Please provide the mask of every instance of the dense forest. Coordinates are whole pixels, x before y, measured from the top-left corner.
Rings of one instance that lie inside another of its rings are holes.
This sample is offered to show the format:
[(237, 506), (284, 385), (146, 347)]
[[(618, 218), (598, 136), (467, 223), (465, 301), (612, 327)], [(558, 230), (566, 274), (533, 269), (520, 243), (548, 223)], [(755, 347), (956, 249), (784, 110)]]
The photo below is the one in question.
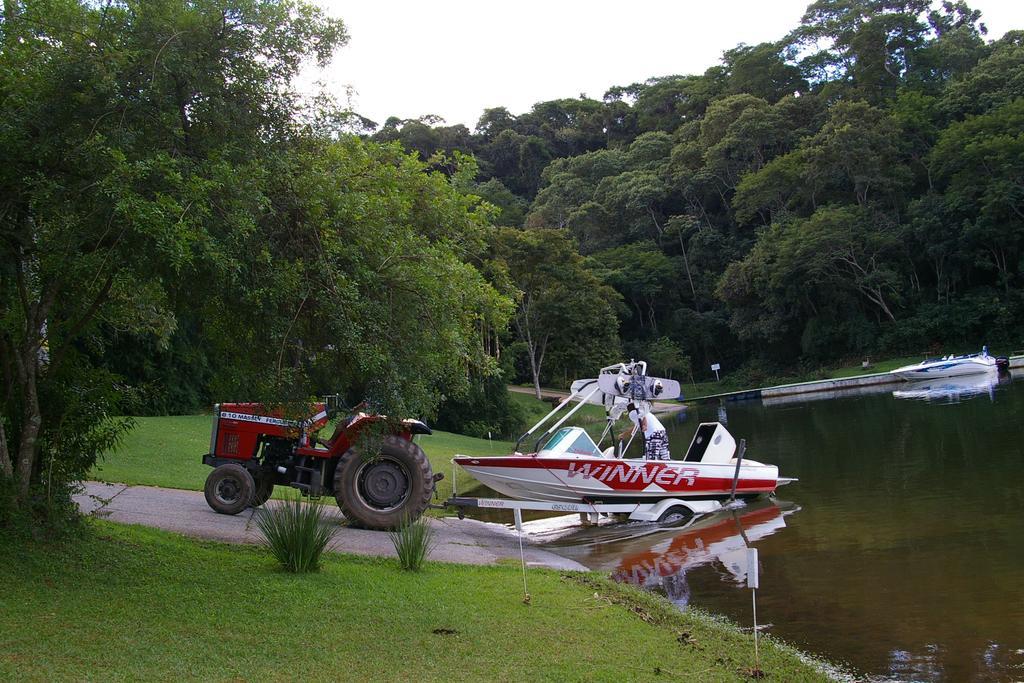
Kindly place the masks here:
[(751, 376), (874, 354), (1019, 344), (1024, 315), (1024, 31), (987, 41), (980, 15), (962, 3), (878, 0), (819, 0), (779, 43), (735, 47), (705, 74), (662, 76), (610, 89), (600, 101), (583, 97), (538, 103), (526, 114), (487, 109), (473, 131), (429, 117), (376, 124), (322, 96), (305, 99), (292, 84), (305, 62), (325, 64), (349, 40), (345, 24), (302, 0), (108, 0), (4, 0), (0, 34), (0, 447), (0, 518), (15, 508), (47, 515), (68, 502), (67, 489), (131, 426), (130, 414), (191, 411), (221, 400), (287, 400), (336, 392), (394, 415), (440, 416), (440, 425), (475, 432), (512, 428), (506, 381), (557, 385), (624, 356), (645, 357), (660, 372), (701, 379), (710, 361)]
[(472, 181), (473, 168), (436, 173), (395, 145), (383, 145), (336, 131), (342, 113), (327, 100), (305, 103), (292, 84), (304, 62), (325, 63), (349, 39), (344, 25), (310, 4), (285, 0), (139, 0), (4, 0), (0, 32), (0, 377), (0, 531), (8, 518), (63, 519), (74, 510), (67, 493), (132, 425), (131, 414), (207, 409), (214, 399), (262, 401), (289, 407), (332, 389), (394, 415), (433, 414), (441, 393), (466, 393), (469, 367), (482, 377), (494, 366), (481, 343), (481, 330), (505, 330), (513, 302), (490, 285), (476, 265), (488, 245), (488, 209), (458, 187)]
[[(397, 141), (437, 169), (460, 154), (472, 155), (480, 167), (473, 192), (497, 208), (495, 224), (521, 229), (518, 240), (545, 243), (552, 264), (542, 280), (537, 271), (543, 260), (518, 264), (493, 251), (523, 296), (509, 339), (515, 342), (516, 380), (531, 380), (530, 360), (543, 357), (539, 381), (555, 385), (619, 351), (611, 336), (618, 336), (623, 354), (651, 358), (661, 370), (707, 378), (710, 362), (759, 375), (884, 354), (1021, 347), (1024, 299), (1020, 286), (1024, 238), (1024, 34), (1018, 30), (988, 42), (981, 15), (962, 2), (822, 0), (809, 6), (799, 26), (775, 43), (739, 45), (703, 74), (662, 76), (608, 90), (601, 101), (583, 98), (541, 102), (520, 116), (500, 107), (484, 111), (475, 129), (440, 125), (435, 117), (387, 121), (370, 135), (376, 141)], [(592, 298), (584, 316), (574, 304), (563, 306), (575, 293)], [(537, 319), (531, 330), (517, 324), (523, 316)], [(511, 236), (499, 230), (493, 240), (506, 245)], [(582, 261), (561, 254), (565, 249), (578, 251)], [(619, 323), (608, 327), (609, 307)]]

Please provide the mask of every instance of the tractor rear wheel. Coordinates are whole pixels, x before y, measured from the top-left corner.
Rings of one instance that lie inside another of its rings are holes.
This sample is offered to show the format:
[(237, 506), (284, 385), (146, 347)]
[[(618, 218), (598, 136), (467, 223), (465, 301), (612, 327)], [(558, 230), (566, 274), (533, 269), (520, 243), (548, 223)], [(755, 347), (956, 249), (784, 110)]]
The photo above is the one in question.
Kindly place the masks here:
[(391, 435), (384, 438), (379, 451), (373, 454), (365, 454), (352, 447), (342, 455), (335, 470), (334, 489), (336, 500), (346, 519), (365, 528), (381, 530), (392, 530), (419, 517), (427, 507), (433, 492), (433, 473), (428, 459), (419, 446), (398, 436)]
[(252, 476), (242, 465), (231, 463), (217, 466), (207, 478), (204, 488), (205, 498), (210, 507), (217, 512), (223, 514), (235, 515), (248, 507), (253, 498), (256, 486)]
[(253, 497), (251, 503), (251, 507), (259, 507), (266, 503), (272, 495), (274, 489), (274, 485), (272, 475), (265, 472), (261, 472), (254, 478), (255, 486)]

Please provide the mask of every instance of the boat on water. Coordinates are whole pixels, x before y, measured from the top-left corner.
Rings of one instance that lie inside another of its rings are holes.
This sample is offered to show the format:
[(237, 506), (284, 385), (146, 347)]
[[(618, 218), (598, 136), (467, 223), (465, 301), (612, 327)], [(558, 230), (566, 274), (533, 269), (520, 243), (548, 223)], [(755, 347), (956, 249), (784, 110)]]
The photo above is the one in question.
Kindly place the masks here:
[(1006, 364), (1004, 359), (994, 357), (988, 354), (987, 347), (983, 347), (981, 353), (956, 356), (950, 355), (939, 358), (926, 359), (918, 363), (897, 368), (890, 373), (903, 379), (911, 381), (986, 373), (995, 373)]
[[(745, 442), (738, 443), (723, 425), (717, 422), (700, 424), (686, 452), (665, 461), (623, 457), (636, 434), (635, 425), (629, 442), (614, 444), (613, 425), (632, 404), (641, 416), (651, 410), (652, 402), (678, 398), (678, 382), (646, 376), (646, 362), (622, 363), (604, 368), (596, 379), (574, 381), (571, 394), (519, 439), (512, 454), (487, 457), (456, 455), (452, 462), (495, 491), (520, 501), (571, 505), (632, 504), (659, 512), (653, 519), (662, 520), (671, 511), (705, 512), (718, 508), (697, 503), (770, 494), (793, 479), (780, 478), (777, 466), (745, 458)], [(606, 410), (606, 426), (597, 444), (581, 427), (562, 426), (584, 403), (600, 403)], [(538, 438), (531, 452), (519, 452), (522, 442), (574, 400), (579, 403)], [(576, 512), (578, 507), (550, 508)], [(651, 519), (639, 513), (632, 519)], [(607, 437), (612, 443), (602, 448)]]

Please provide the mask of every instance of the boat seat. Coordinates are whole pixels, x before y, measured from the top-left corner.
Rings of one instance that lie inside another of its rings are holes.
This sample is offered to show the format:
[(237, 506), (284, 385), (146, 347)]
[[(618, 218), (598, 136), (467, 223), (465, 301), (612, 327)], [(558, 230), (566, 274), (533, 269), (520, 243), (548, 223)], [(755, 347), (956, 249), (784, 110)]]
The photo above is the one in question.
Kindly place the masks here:
[(709, 423), (700, 425), (683, 459), (688, 462), (700, 462), (703, 458), (705, 452), (717, 428), (717, 423)]

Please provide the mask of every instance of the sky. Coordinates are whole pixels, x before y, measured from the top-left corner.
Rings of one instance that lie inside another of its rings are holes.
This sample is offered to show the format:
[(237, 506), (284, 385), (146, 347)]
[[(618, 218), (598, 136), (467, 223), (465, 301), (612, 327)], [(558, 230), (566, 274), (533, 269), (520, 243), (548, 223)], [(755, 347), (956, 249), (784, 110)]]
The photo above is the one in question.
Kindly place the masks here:
[[(502, 105), (514, 114), (525, 113), (535, 102), (584, 95), (599, 100), (612, 85), (627, 85), (657, 76), (701, 73), (719, 61), (722, 53), (740, 43), (753, 44), (777, 40), (797, 26), (809, 0), (677, 0), (673, 2), (641, 0), (594, 0), (436, 1), (311, 0), (345, 23), (351, 38), (326, 69), (307, 68), (303, 81), (318, 82), (357, 112), (381, 124), (390, 116), (413, 119), (428, 114), (440, 115), (449, 125), (463, 123), (472, 130), (484, 109)], [(1011, 29), (1024, 29), (1024, 0), (967, 0), (970, 6), (981, 11), (991, 40)]]

